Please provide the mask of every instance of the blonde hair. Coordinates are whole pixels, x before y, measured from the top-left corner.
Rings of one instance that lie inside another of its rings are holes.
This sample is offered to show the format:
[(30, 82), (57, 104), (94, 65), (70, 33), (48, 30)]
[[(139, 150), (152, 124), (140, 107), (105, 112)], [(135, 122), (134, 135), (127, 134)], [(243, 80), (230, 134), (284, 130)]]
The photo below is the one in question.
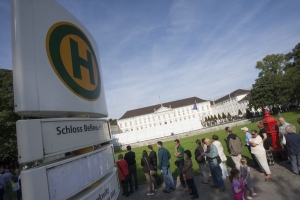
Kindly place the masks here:
[(247, 166), (248, 167), (246, 158), (241, 158), (240, 162), (242, 166), (245, 170), (247, 170)]
[(260, 121), (256, 123), (257, 127), (260, 129), (264, 128), (264, 124)]

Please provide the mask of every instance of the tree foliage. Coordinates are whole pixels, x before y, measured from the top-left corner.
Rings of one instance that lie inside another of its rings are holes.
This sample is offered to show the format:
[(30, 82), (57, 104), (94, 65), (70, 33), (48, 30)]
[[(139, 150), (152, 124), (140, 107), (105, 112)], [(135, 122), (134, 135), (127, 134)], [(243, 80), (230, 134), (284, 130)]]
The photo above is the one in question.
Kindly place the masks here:
[(222, 118), (220, 114), (218, 114), (218, 119), (221, 119)]
[(241, 110), (239, 108), (238, 113), (238, 115), (242, 115), (243, 114)]
[(249, 106), (255, 109), (262, 108), (268, 105), (278, 105), (286, 102), (290, 99), (285, 89), (287, 84), (284, 80), (284, 69), (287, 63), (283, 54), (274, 54), (265, 56), (262, 61), (258, 61), (255, 67), (260, 70), (258, 77), (253, 85), (253, 87), (250, 93), (249, 102)]
[(298, 43), (292, 51), (292, 52), (287, 53), (285, 56), (286, 61), (287, 61), (285, 69), (285, 74), (284, 81), (285, 81), (287, 85), (286, 89), (286, 93), (289, 94), (290, 98), (290, 101), (297, 102), (299, 102), (300, 100), (300, 94), (299, 90), (300, 86), (300, 43)]
[(253, 117), (253, 115), (248, 108), (246, 111), (246, 118), (249, 119)]
[(222, 118), (225, 119), (226, 117), (225, 113), (223, 111), (222, 116)]
[(17, 154), (16, 121), (21, 119), (21, 117), (14, 113), (14, 102), (13, 89), (13, 85), (12, 70), (0, 69), (0, 145), (0, 160), (6, 160), (8, 159), (14, 162), (17, 161)]

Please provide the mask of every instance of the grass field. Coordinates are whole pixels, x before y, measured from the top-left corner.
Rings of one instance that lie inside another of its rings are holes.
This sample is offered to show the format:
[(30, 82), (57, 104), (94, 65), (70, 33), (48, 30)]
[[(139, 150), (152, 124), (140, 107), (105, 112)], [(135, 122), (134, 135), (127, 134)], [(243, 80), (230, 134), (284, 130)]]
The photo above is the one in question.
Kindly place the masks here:
[[(219, 141), (223, 144), (224, 152), (227, 157), (227, 161), (226, 163), (228, 167), (233, 166), (233, 163), (229, 157), (224, 139), (227, 137), (227, 133), (223, 130), (211, 132), (209, 133), (201, 134), (185, 138), (180, 139), (181, 144), (185, 150), (190, 150), (193, 156), (196, 147), (195, 142), (196, 139), (209, 138), (211, 139), (214, 134), (219, 135)], [(237, 134), (241, 138), (243, 145), (243, 151), (242, 156), (248, 160), (248, 164), (252, 163), (250, 154), (248, 150), (245, 146), (245, 134), (241, 130), (242, 127), (246, 127), (250, 130), (254, 129), (258, 130), (255, 123), (251, 123), (246, 125), (238, 126), (233, 127), (233, 133)], [(146, 146), (134, 148), (131, 150), (134, 151), (136, 155), (137, 171), (139, 183), (146, 182), (145, 176), (142, 170), (141, 164), (142, 150), (148, 150)], [(282, 113), (282, 115), (286, 120), (287, 122), (296, 126), (297, 132), (299, 132), (300, 126), (296, 121), (300, 116), (300, 111), (296, 112), (292, 112)], [(163, 146), (170, 151), (170, 153), (172, 156), (174, 152), (174, 141), (163, 142)], [(170, 166), (173, 176), (173, 177), (177, 177), (177, 169), (174, 163), (176, 158), (173, 156), (170, 160)], [(199, 174), (199, 168), (195, 161), (192, 155), (194, 173)], [(124, 155), (127, 151), (120, 151), (115, 153), (115, 159), (118, 160), (117, 158), (118, 154), (122, 153)], [(151, 144), (156, 152), (158, 151), (156, 144)], [(274, 116), (274, 118), (278, 119), (277, 115)]]

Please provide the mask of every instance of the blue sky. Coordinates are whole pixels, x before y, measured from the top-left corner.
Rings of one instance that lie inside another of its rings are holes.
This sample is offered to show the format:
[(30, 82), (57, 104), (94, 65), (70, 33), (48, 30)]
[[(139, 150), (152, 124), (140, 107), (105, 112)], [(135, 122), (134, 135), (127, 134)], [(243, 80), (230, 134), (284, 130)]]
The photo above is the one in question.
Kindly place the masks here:
[[(88, 0), (56, 0), (79, 19), (88, 29), (94, 37), (98, 45), (108, 108), (109, 118), (119, 118), (128, 110), (158, 104), (160, 95), (162, 103), (194, 96), (207, 100), (217, 99), (237, 89), (250, 89), (258, 75), (255, 64), (268, 54), (287, 53), (300, 41), (300, 0), (285, 1), (277, 0), (266, 1), (210, 0), (117, 0)], [(10, 5), (9, 0), (0, 0), (0, 68), (12, 69), (10, 13)]]

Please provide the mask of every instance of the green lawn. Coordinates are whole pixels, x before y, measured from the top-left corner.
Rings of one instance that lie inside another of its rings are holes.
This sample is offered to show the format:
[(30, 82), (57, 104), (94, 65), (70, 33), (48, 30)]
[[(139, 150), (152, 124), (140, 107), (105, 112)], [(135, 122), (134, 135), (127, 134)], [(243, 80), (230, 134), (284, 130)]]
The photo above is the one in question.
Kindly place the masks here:
[[(233, 166), (233, 163), (229, 157), (224, 139), (228, 136), (223, 129), (218, 131), (211, 132), (209, 133), (201, 134), (185, 138), (180, 139), (181, 144), (185, 150), (188, 149), (194, 154), (194, 151), (196, 147), (195, 142), (196, 139), (209, 138), (211, 139), (214, 134), (219, 135), (219, 140), (222, 144), (226, 155), (228, 159), (226, 163), (229, 167)], [(242, 156), (248, 160), (248, 164), (252, 163), (250, 155), (248, 149), (244, 146), (245, 142), (245, 134), (241, 130), (241, 128), (246, 126), (250, 130), (254, 129), (258, 130), (255, 123), (251, 123), (246, 125), (238, 126), (233, 127), (233, 133), (237, 134), (241, 139), (243, 143), (243, 151)], [(147, 150), (147, 146), (139, 147), (131, 149), (134, 151), (136, 156), (138, 179), (140, 183), (146, 182), (145, 176), (142, 170), (141, 164), (142, 151)], [(300, 126), (296, 121), (300, 116), (299, 112), (294, 112), (282, 113), (282, 115), (286, 120), (287, 122), (296, 126), (297, 132), (299, 132)], [(174, 152), (174, 141), (163, 142), (163, 146), (169, 150), (172, 156)], [(174, 163), (175, 162), (175, 158), (173, 155), (171, 159), (170, 158), (171, 167), (170, 167), (173, 173), (173, 177), (177, 177), (177, 169)], [(195, 161), (193, 156), (192, 158), (193, 162), (193, 168), (195, 173), (198, 174), (199, 172), (199, 168)], [(120, 151), (115, 153), (115, 158), (117, 161), (117, 156), (121, 153), (124, 155), (127, 151)], [(158, 151), (156, 145), (157, 144), (151, 144), (156, 152)], [(278, 117), (276, 114), (275, 118), (278, 119)]]

